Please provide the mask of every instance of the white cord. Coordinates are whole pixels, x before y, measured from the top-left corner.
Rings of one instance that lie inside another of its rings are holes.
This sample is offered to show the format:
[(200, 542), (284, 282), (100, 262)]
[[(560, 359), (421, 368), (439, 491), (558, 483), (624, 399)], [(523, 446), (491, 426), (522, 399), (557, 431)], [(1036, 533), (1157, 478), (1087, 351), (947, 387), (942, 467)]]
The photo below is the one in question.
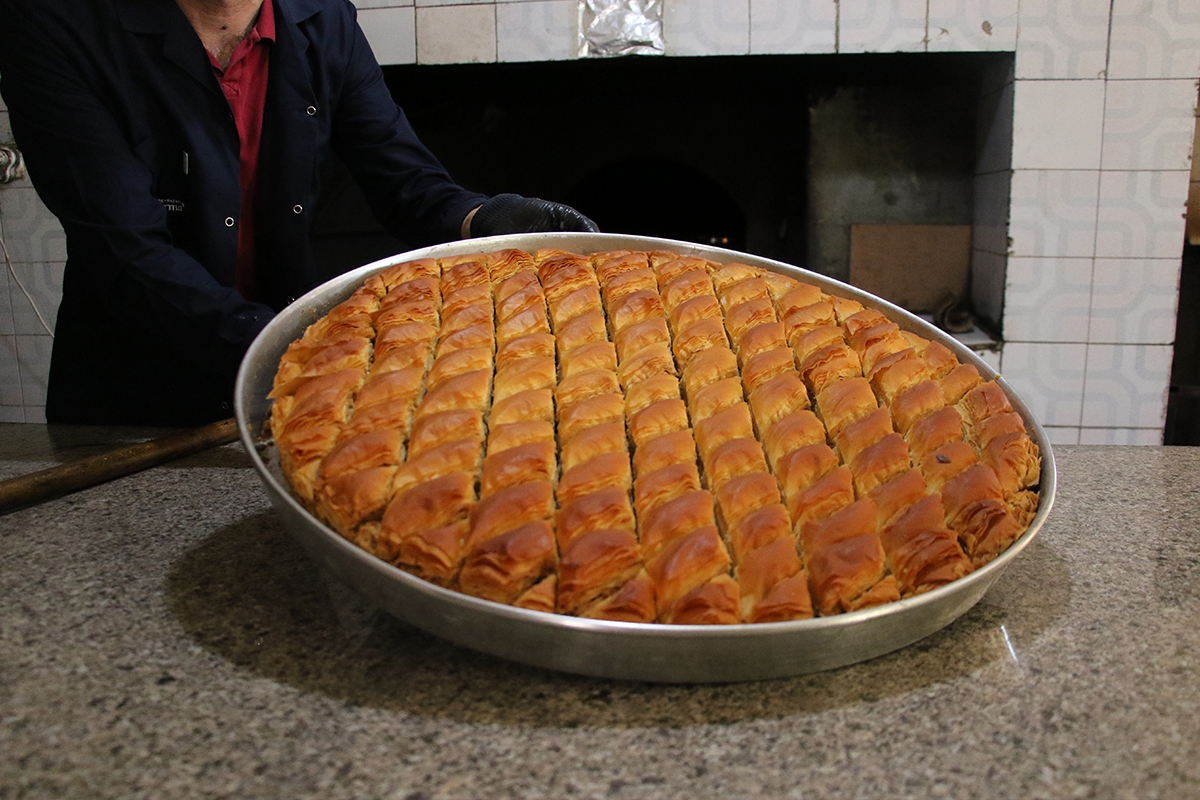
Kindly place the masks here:
[(30, 293), (26, 288), (15, 271), (2, 235), (0, 235), (0, 250), (2, 250), (7, 270), (28, 301), (33, 310), (46, 332), (53, 338), (54, 334), (33, 299)]

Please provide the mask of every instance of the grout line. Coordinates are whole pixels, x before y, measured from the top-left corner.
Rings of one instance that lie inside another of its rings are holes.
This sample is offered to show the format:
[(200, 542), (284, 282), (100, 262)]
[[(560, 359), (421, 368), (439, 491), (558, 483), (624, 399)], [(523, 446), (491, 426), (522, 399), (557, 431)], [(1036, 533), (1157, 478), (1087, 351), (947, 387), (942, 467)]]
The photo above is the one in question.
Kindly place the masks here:
[[(1096, 258), (1100, 228), (1099, 213), (1102, 200), (1100, 193), (1100, 175), (1097, 174), (1097, 201), (1095, 213), (1095, 234), (1093, 240), (1089, 286), (1088, 331), (1089, 342), (1085, 348), (1083, 362), (1083, 391), (1080, 420), (1080, 425), (1083, 426), (1083, 410), (1086, 405), (1088, 385), (1088, 369), (1091, 346), (1092, 312), (1094, 307)], [(1101, 118), (1100, 166), (1104, 163), (1105, 138), (1104, 133), (1104, 123), (1107, 112), (1109, 63), (1111, 58), (1111, 47), (1113, 20), (1113, 11), (1116, 0), (1110, 0), (1109, 4), (1106, 43), (1104, 77), (1104, 89)]]
[(753, 6), (754, 0), (747, 0), (747, 50), (746, 55), (754, 55), (753, 24)]
[(835, 43), (834, 54), (840, 54), (840, 4), (841, 0), (833, 0), (835, 7)]
[(929, 52), (930, 30), (929, 26), (930, 10), (930, 0), (926, 0), (925, 5), (924, 33), (922, 42), (923, 48), (923, 52), (927, 53)]
[(1110, 69), (1111, 49), (1114, 9), (1116, 0), (1110, 0), (1108, 12), (1108, 20), (1106, 40), (1104, 79), (1107, 80)]

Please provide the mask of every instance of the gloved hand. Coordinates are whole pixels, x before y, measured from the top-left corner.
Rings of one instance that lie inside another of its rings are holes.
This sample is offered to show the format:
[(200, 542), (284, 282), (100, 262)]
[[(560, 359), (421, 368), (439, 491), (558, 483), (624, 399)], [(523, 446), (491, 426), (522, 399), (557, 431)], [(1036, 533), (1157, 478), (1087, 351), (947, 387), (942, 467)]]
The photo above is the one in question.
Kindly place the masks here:
[(514, 233), (575, 231), (582, 232), (599, 232), (599, 228), (593, 221), (569, 206), (536, 198), (528, 198), (515, 194), (507, 193), (494, 196), (478, 208), (470, 222), (469, 232), (472, 237), (478, 237)]

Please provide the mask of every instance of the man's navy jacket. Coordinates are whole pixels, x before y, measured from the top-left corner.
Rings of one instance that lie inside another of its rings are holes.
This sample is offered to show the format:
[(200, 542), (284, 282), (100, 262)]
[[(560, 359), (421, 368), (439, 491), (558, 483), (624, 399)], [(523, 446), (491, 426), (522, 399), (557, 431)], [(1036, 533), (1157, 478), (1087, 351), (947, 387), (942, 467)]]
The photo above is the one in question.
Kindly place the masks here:
[(277, 35), (271, 51), (255, 218), (257, 303), (242, 298), (233, 287), (240, 197), (238, 132), (201, 41), (173, 0), (0, 0), (0, 84), (14, 131), (39, 194), (66, 230), (68, 257), (56, 329), (46, 411), (49, 422), (192, 424), (228, 416), (234, 375), (247, 346), (277, 310), (315, 285), (317, 275), (308, 235), (318, 197), (320, 164), (332, 147), (349, 168), (386, 228), (413, 245), (456, 239), (466, 213), (487, 198), (460, 188), (417, 138), (395, 104), (348, 0), (275, 0)]

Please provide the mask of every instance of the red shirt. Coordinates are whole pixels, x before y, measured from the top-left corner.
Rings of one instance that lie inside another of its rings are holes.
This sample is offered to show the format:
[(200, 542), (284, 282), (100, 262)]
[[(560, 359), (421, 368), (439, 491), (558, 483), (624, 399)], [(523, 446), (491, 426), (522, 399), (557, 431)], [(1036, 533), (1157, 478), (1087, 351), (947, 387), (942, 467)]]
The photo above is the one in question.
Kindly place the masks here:
[(265, 99), (267, 92), (270, 51), (269, 44), (275, 40), (275, 23), (272, 0), (263, 0), (257, 21), (247, 37), (237, 45), (226, 68), (222, 69), (210, 52), (209, 57), (221, 87), (230, 107), (240, 139), (240, 201), (238, 239), (234, 288), (245, 298), (254, 299), (254, 213), (257, 184), (257, 173)]

